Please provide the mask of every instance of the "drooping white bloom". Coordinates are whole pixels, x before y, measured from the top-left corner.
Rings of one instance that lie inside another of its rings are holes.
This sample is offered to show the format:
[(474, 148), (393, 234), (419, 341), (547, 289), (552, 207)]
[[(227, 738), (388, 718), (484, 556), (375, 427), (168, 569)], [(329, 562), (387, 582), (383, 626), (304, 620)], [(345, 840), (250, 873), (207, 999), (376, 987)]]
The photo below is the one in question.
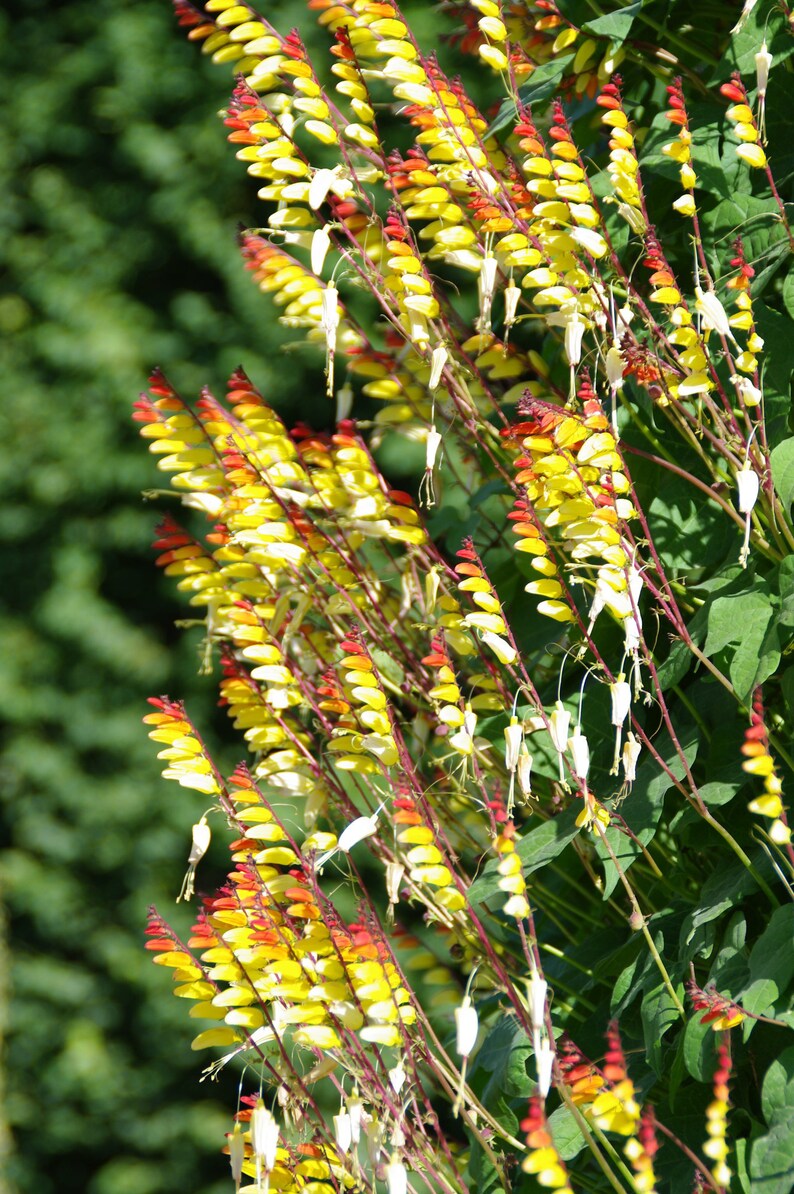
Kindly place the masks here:
[(567, 740), (572, 759), (573, 771), (577, 778), (585, 782), (589, 773), (590, 759), (590, 750), (588, 740), (581, 730), (581, 726), (577, 724), (574, 728), (573, 735)]
[(763, 399), (763, 394), (761, 390), (755, 386), (749, 377), (741, 375), (732, 375), (731, 380), (744, 404), (749, 407), (754, 407), (759, 405)]
[(352, 1129), (350, 1115), (343, 1111), (333, 1117), (334, 1130), (334, 1134), (337, 1147), (342, 1154), (347, 1153), (351, 1146), (352, 1142)]
[(610, 686), (611, 702), (611, 724), (616, 727), (615, 748), (612, 767), (609, 774), (618, 775), (621, 747), (622, 730), (630, 710), (632, 694), (631, 686), (627, 683), (622, 671)]
[(403, 1087), (406, 1080), (406, 1074), (401, 1062), (399, 1062), (392, 1068), (388, 1072), (389, 1083), (396, 1094), (399, 1095)]
[(751, 526), (752, 513), (758, 497), (760, 486), (758, 474), (752, 468), (748, 458), (737, 474), (738, 502), (739, 512), (745, 515), (745, 531), (743, 544), (740, 553), (739, 560), (743, 568), (745, 568), (749, 554), (749, 542)]
[(516, 774), (519, 786), (523, 795), (527, 797), (531, 795), (531, 772), (533, 760), (533, 756), (530, 754), (525, 742), (522, 741)]
[(318, 276), (321, 275), (326, 256), (330, 246), (330, 236), (325, 226), (317, 228), (313, 234), (311, 246), (311, 266), (312, 272)]
[(338, 306), (338, 291), (332, 284), (322, 291), (321, 303), (322, 307), (321, 326), (326, 338), (326, 361), (327, 393), (330, 398), (333, 394), (333, 384), (334, 362), (339, 324), (340, 320)]
[(407, 1171), (404, 1164), (397, 1158), (393, 1156), (384, 1168), (384, 1174), (386, 1182), (388, 1194), (407, 1194)]
[(537, 1032), (541, 1031), (545, 1022), (545, 1015), (546, 999), (548, 983), (537, 974), (533, 974), (528, 984), (528, 989), (530, 1008), (530, 1018), (533, 1029)]
[(479, 1030), (478, 1014), (472, 1003), (470, 996), (466, 995), (461, 1004), (454, 1013), (456, 1028), (456, 1049), (459, 1055), (464, 1059), (469, 1057), (475, 1047)]
[(201, 820), (192, 826), (192, 842), (188, 860), (188, 869), (186, 873), (176, 902), (183, 900), (190, 900), (194, 893), (194, 879), (197, 866), (208, 850), (211, 839), (211, 832), (206, 815), (202, 815)]
[(251, 1145), (254, 1155), (268, 1173), (273, 1170), (276, 1162), (276, 1152), (279, 1136), (279, 1128), (277, 1122), (260, 1098), (257, 1103), (252, 1113), (250, 1123)]
[(565, 778), (563, 758), (567, 746), (571, 715), (564, 707), (561, 701), (557, 700), (555, 707), (550, 716), (549, 730), (553, 745), (559, 756), (559, 768), (560, 782), (563, 783)]
[(229, 1144), (229, 1157), (231, 1170), (236, 1190), (239, 1191), (242, 1175), (242, 1170), (245, 1153), (244, 1135), (239, 1122), (236, 1122), (232, 1133), (227, 1136)]
[(536, 1062), (538, 1077), (538, 1092), (543, 1099), (549, 1092), (551, 1086), (552, 1072), (555, 1054), (553, 1050), (547, 1041), (543, 1041), (536, 1053)]
[(444, 367), (448, 358), (448, 354), (444, 345), (439, 345), (432, 351), (431, 362), (431, 372), (427, 387), (432, 391), (438, 387)]
[(641, 749), (640, 743), (631, 730), (629, 731), (623, 748), (622, 759), (625, 781), (629, 789), (636, 778), (636, 768)]
[(695, 289), (696, 300), (695, 307), (701, 317), (702, 325), (705, 330), (715, 330), (718, 335), (726, 337), (735, 342), (732, 330), (730, 326), (728, 316), (721, 302), (713, 290), (704, 291), (697, 285)]
[(513, 773), (517, 769), (521, 745), (523, 740), (523, 726), (514, 715), (504, 730), (505, 744), (505, 765), (509, 773)]
[(359, 842), (376, 833), (378, 826), (378, 810), (375, 814), (362, 816), (355, 819), (342, 831), (335, 846), (326, 851), (315, 860), (314, 865), (315, 871), (320, 869), (328, 860), (338, 852), (347, 853)]
[(478, 281), (479, 303), (480, 312), (478, 322), (478, 331), (487, 332), (491, 327), (491, 314), (497, 271), (497, 260), (492, 256), (487, 256), (482, 259)]

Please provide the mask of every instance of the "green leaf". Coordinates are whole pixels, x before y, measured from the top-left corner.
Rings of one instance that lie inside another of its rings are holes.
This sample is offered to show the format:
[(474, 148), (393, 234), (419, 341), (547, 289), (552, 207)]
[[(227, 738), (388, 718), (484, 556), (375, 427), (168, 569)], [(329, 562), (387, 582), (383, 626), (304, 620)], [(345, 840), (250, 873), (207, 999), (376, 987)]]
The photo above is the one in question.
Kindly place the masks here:
[(779, 659), (775, 646), (776, 639), (767, 641), (767, 633), (773, 610), (768, 598), (761, 590), (716, 597), (710, 607), (708, 617), (708, 632), (704, 649), (705, 656), (712, 657), (735, 643), (735, 650), (730, 654), (729, 673), (739, 700), (746, 701), (754, 687), (774, 671)]
[(773, 198), (759, 198), (750, 194), (736, 191), (725, 198), (711, 211), (704, 214), (704, 223), (715, 242), (724, 244), (741, 235), (747, 259), (756, 271), (753, 281), (753, 296), (760, 296), (784, 261), (789, 257), (790, 251), (785, 231), (780, 222), (778, 207)]
[[(665, 795), (676, 779), (681, 779), (685, 773), (684, 764), (668, 737), (667, 743), (656, 747), (672, 773), (672, 777), (647, 755), (638, 768), (637, 778), (632, 792), (621, 809), (622, 816), (639, 843), (646, 845), (653, 839), (663, 810)], [(626, 832), (615, 826), (610, 826), (605, 833), (606, 841), (611, 848), (621, 869), (626, 872), (641, 854), (640, 846)], [(600, 837), (595, 836), (595, 845), (604, 867), (604, 881), (603, 898), (608, 900), (620, 880), (619, 871)], [(681, 745), (688, 765), (693, 764), (698, 748), (698, 738)]]
[(628, 36), (635, 18), (642, 8), (642, 0), (635, 0), (635, 2), (621, 7), (616, 11), (593, 19), (584, 23), (581, 27), (583, 32), (589, 33), (595, 36), (608, 37), (618, 44), (622, 43)]
[[(794, 905), (789, 904), (775, 910), (766, 928), (757, 941), (750, 954), (749, 962), (750, 982), (741, 995), (740, 1003), (747, 1011), (758, 1014), (768, 1013), (777, 999), (787, 991), (794, 976)], [(750, 1034), (756, 1022), (750, 1020), (745, 1023), (745, 1038)]]
[(710, 1024), (702, 1024), (699, 1013), (688, 1021), (684, 1035), (683, 1056), (687, 1072), (698, 1082), (708, 1082), (713, 1075), (716, 1065), (716, 1034)]
[[(528, 833), (518, 844), (517, 852), (522, 861), (525, 876), (530, 874), (558, 856), (580, 831), (575, 824), (579, 809), (572, 807)], [(483, 902), (499, 891), (498, 885), (499, 875), (497, 869), (499, 859), (490, 860), (482, 872), (469, 889), (469, 899), (473, 902)]]
[[(558, 84), (573, 60), (575, 54), (571, 53), (551, 60), (536, 68), (532, 73), (529, 80), (519, 88), (518, 97), (521, 103), (528, 106), (537, 105), (550, 98), (555, 92)], [(510, 98), (503, 103), (494, 121), (490, 127), (487, 136), (495, 135), (514, 122), (517, 117), (516, 103)]]
[(477, 1054), (475, 1063), (470, 1072), (470, 1077), (473, 1083), (484, 1074), (488, 1075), (484, 1083), (479, 1099), (493, 1112), (511, 1133), (518, 1129), (518, 1117), (510, 1104), (511, 1100), (527, 1098), (535, 1086), (535, 1079), (527, 1073), (527, 1062), (533, 1053), (530, 1040), (514, 1016), (506, 1013), (487, 1035)]
[(794, 1046), (790, 1046), (773, 1061), (766, 1073), (762, 1088), (762, 1107), (765, 1120), (771, 1124), (775, 1118), (787, 1117), (790, 1113), (794, 1114)]
[(548, 1126), (556, 1149), (563, 1161), (568, 1162), (574, 1159), (585, 1146), (585, 1139), (571, 1110), (565, 1105), (560, 1105), (548, 1119)]
[(794, 1112), (790, 1111), (788, 1121), (777, 1120), (771, 1131), (753, 1143), (750, 1159), (749, 1172), (752, 1183), (753, 1194), (790, 1194), (794, 1184)]
[[(663, 1069), (662, 1060), (662, 1038), (677, 1021), (680, 1014), (666, 986), (660, 982), (642, 999), (641, 1014), (646, 1052), (649, 1064), (660, 1077)], [(684, 992), (682, 986), (677, 992), (680, 998)]]
[(794, 500), (794, 438), (789, 438), (778, 444), (771, 452), (771, 458), (772, 476), (775, 488), (780, 498), (787, 516), (790, 514), (792, 504)]

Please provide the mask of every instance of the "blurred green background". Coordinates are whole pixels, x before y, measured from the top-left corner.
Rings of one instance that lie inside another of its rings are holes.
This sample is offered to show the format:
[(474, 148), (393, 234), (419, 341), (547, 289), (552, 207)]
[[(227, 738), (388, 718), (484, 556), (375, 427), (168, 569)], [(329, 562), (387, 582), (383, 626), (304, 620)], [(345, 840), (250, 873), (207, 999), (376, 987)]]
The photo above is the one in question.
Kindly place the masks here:
[[(319, 352), (278, 353), (284, 337), (268, 300), (253, 288), (236, 252), (237, 227), (262, 222), (263, 210), (216, 117), (233, 85), (230, 69), (214, 67), (177, 29), (168, 0), (18, 0), (0, 10), (0, 75), (6, 83), (0, 123), (0, 448), (2, 584), (0, 588), (0, 926), (0, 1021), (6, 1034), (4, 1096), (0, 1108), (0, 1189), (5, 1194), (173, 1194), (218, 1194), (231, 1188), (227, 1162), (220, 1152), (236, 1096), (236, 1075), (198, 1085), (208, 1055), (189, 1052), (193, 1027), (162, 970), (151, 965), (142, 948), (147, 904), (154, 903), (184, 930), (191, 915), (174, 904), (199, 808), (195, 794), (164, 780), (140, 720), (150, 694), (180, 696), (230, 767), (243, 752), (229, 737), (211, 679), (198, 677), (200, 635), (173, 627), (190, 612), (154, 566), (150, 544), (159, 510), (139, 495), (164, 481), (130, 421), (131, 404), (157, 363), (186, 397), (206, 383), (220, 395), (229, 374), (240, 362), (285, 417), (328, 423)], [(327, 44), (302, 0), (268, 0), (266, 13), (282, 30), (298, 24), (311, 44)], [(215, 843), (200, 877), (207, 888), (220, 881), (225, 865), (223, 843)], [(437, 13), (423, 0), (407, 3), (426, 44)]]
[[(228, 1164), (219, 1154), (237, 1088), (232, 1074), (222, 1088), (197, 1082), (208, 1055), (189, 1052), (193, 1026), (165, 976), (141, 950), (147, 903), (154, 902), (184, 927), (190, 915), (174, 908), (197, 809), (196, 794), (160, 779), (158, 764), (140, 721), (148, 694), (184, 696), (194, 717), (224, 739), (212, 680), (198, 678), (198, 638), (172, 628), (188, 611), (154, 567), (150, 543), (159, 512), (139, 495), (162, 479), (130, 421), (130, 406), (156, 363), (187, 396), (206, 383), (222, 395), (226, 378), (239, 362), (284, 411), (316, 382), (320, 360), (293, 353), (285, 370), (272, 308), (251, 284), (236, 251), (236, 226), (261, 221), (263, 211), (216, 118), (232, 87), (231, 73), (210, 64), (176, 27), (168, 0), (25, 0), (0, 12), (0, 74), (7, 84), (0, 130), (0, 296), (2, 609), (0, 613), (0, 715), (4, 723), (0, 777), (0, 877), (11, 963), (4, 982), (6, 1091), (0, 1162), (10, 1192), (116, 1194), (229, 1191)], [(269, 4), (278, 21), (307, 20), (303, 3)], [(221, 879), (222, 847), (207, 867), (207, 883)], [(227, 745), (232, 762), (242, 749)]]

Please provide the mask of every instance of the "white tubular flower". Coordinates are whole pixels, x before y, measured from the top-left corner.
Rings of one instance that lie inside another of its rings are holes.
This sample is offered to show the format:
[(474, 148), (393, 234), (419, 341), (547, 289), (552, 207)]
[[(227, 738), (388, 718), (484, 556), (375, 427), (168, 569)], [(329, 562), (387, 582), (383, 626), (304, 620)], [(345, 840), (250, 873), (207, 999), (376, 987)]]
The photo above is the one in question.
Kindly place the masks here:
[(610, 774), (618, 775), (621, 749), (622, 730), (630, 710), (632, 694), (631, 687), (626, 681), (622, 671), (610, 686), (611, 702), (611, 723), (616, 729), (615, 750)]
[(338, 297), (338, 291), (334, 286), (330, 285), (322, 291), (322, 308), (321, 327), (326, 337), (326, 361), (327, 393), (330, 398), (333, 394), (333, 382), (334, 362), (339, 324)]
[(647, 230), (647, 224), (640, 210), (631, 206), (626, 203), (618, 203), (617, 208), (618, 214), (628, 223), (633, 232), (639, 235), (644, 235)]
[(362, 1100), (354, 1095), (348, 1102), (347, 1106), (347, 1110), (350, 1122), (351, 1138), (353, 1145), (358, 1145), (361, 1137), (361, 1132), (364, 1119), (364, 1105)]
[(325, 227), (318, 227), (313, 234), (311, 246), (311, 268), (313, 273), (317, 275), (321, 275), (326, 256), (330, 246), (330, 237), (328, 232)]
[(427, 434), (426, 447), (426, 457), (424, 487), (427, 507), (435, 506), (436, 500), (434, 481), (434, 472), (438, 451), (442, 441), (442, 437), (433, 424)]
[(739, 512), (745, 515), (745, 531), (743, 543), (739, 558), (742, 568), (746, 567), (749, 551), (749, 543), (752, 513), (758, 497), (760, 486), (758, 474), (753, 470), (748, 459), (737, 473), (738, 503)]
[(506, 345), (509, 331), (515, 322), (518, 302), (521, 295), (521, 291), (520, 287), (516, 286), (511, 277), (511, 279), (504, 291), (504, 311), (505, 345)]
[(727, 337), (735, 343), (735, 339), (729, 323), (728, 316), (722, 304), (713, 290), (704, 291), (697, 285), (695, 289), (696, 300), (695, 307), (701, 317), (702, 325), (705, 330), (714, 330), (721, 336)]
[(397, 1063), (398, 1064), (388, 1071), (389, 1084), (397, 1095), (399, 1095), (406, 1081), (406, 1074), (401, 1061)]
[(764, 97), (767, 89), (769, 73), (773, 59), (768, 50), (765, 38), (760, 49), (754, 57), (756, 69), (758, 97), (760, 99)]
[(482, 261), (478, 278), (478, 285), (480, 312), (477, 329), (481, 332), (488, 332), (491, 327), (491, 312), (497, 272), (497, 260), (492, 256), (486, 256)]
[(354, 396), (352, 388), (348, 382), (337, 391), (336, 400), (336, 424), (348, 418), (352, 408)]
[(454, 1013), (456, 1028), (456, 1050), (462, 1058), (467, 1059), (475, 1047), (479, 1030), (478, 1014), (472, 1003), (471, 999), (467, 994), (464, 998), (460, 1007), (456, 1008)]
[(428, 387), (431, 391), (436, 389), (439, 385), (444, 367), (448, 358), (448, 354), (446, 349), (443, 345), (439, 345), (433, 350), (431, 358), (431, 373), (428, 383)]
[(547, 1041), (543, 1041), (536, 1053), (536, 1063), (538, 1075), (538, 1092), (543, 1099), (547, 1096), (551, 1087), (552, 1073), (555, 1053)]
[(378, 826), (378, 812), (371, 816), (362, 816), (355, 819), (345, 828), (339, 837), (336, 845), (321, 855), (314, 862), (315, 871), (319, 870), (332, 857), (338, 852), (347, 853), (357, 844), (366, 838), (375, 834)]
[(384, 1168), (384, 1175), (386, 1182), (388, 1194), (407, 1194), (407, 1171), (404, 1164), (397, 1158), (393, 1156)]
[(624, 378), (625, 361), (621, 352), (617, 346), (612, 346), (607, 352), (605, 360), (608, 383), (613, 393), (622, 387)]
[(491, 631), (483, 631), (481, 634), (481, 641), (487, 645), (498, 659), (500, 663), (507, 665), (514, 663), (518, 656), (514, 647), (503, 637)]
[(257, 1103), (252, 1113), (250, 1122), (251, 1144), (254, 1155), (268, 1173), (274, 1168), (276, 1160), (276, 1152), (279, 1136), (279, 1128), (277, 1122), (260, 1098)]
[(389, 862), (386, 866), (386, 886), (388, 898), (391, 905), (397, 904), (399, 901), (400, 884), (405, 873), (405, 865), (399, 861)]
[(755, 386), (749, 377), (740, 375), (732, 375), (731, 380), (735, 387), (740, 398), (746, 407), (754, 407), (760, 405), (763, 399), (763, 394), (761, 390)]
[(585, 783), (589, 772), (590, 760), (590, 750), (588, 740), (581, 730), (581, 725), (575, 725), (573, 734), (568, 740), (568, 744), (571, 754), (574, 773), (578, 779)]
[(229, 1160), (236, 1191), (239, 1191), (242, 1175), (245, 1150), (244, 1134), (239, 1123), (235, 1122), (233, 1133), (226, 1135), (229, 1142)]
[(534, 973), (528, 984), (528, 991), (530, 1007), (530, 1017), (533, 1030), (539, 1033), (543, 1028), (545, 1021), (546, 998), (548, 987), (547, 982)]
[(337, 1115), (333, 1116), (334, 1134), (337, 1147), (343, 1155), (350, 1149), (352, 1142), (352, 1130), (350, 1116), (347, 1112), (341, 1112)]
[(565, 326), (564, 339), (564, 349), (567, 361), (573, 370), (580, 361), (583, 335), (586, 325), (578, 311), (573, 311)]
[(641, 749), (640, 743), (631, 730), (629, 731), (623, 748), (622, 759), (625, 782), (629, 790), (636, 778), (636, 768)]
[(310, 184), (308, 197), (309, 205), (312, 210), (317, 210), (324, 202), (337, 176), (335, 171), (330, 169), (317, 169), (314, 174)]
[(188, 860), (188, 869), (186, 873), (176, 902), (183, 900), (190, 900), (194, 893), (194, 879), (197, 866), (208, 850), (211, 839), (211, 831), (205, 814), (192, 828), (192, 843)]
[(766, 145), (766, 93), (770, 68), (773, 60), (764, 38), (760, 50), (754, 55), (756, 70), (758, 102), (758, 127), (761, 141)]
[(512, 716), (508, 726), (504, 729), (505, 745), (505, 766), (511, 774), (516, 771), (523, 738), (523, 726), (516, 717)]
[(751, 513), (756, 503), (758, 497), (760, 486), (758, 475), (747, 460), (737, 474), (738, 500), (738, 508), (740, 513), (747, 514)]
[(533, 760), (533, 756), (530, 754), (525, 742), (522, 742), (518, 763), (516, 775), (522, 794), (526, 797), (531, 796), (531, 772)]
[(563, 757), (567, 746), (571, 715), (564, 707), (562, 702), (558, 700), (553, 711), (550, 716), (550, 723), (549, 730), (553, 745), (559, 756), (559, 764), (560, 782), (564, 784), (565, 776), (563, 762)]

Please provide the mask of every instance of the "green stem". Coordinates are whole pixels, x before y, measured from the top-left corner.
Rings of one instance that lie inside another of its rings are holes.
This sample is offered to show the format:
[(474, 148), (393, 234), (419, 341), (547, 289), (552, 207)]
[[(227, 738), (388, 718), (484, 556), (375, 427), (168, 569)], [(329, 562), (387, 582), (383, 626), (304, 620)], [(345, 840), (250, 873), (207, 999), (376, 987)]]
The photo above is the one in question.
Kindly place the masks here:
[(594, 824), (603, 845), (611, 859), (632, 906), (633, 918), (640, 926), (650, 953), (662, 978), (664, 984), (677, 1010), (684, 1021), (686, 1021), (686, 1013), (683, 1005), (675, 990), (668, 972), (661, 957), (646, 923), (645, 917), (640, 908), (636, 895), (623, 870), (601, 824), (596, 820)]

